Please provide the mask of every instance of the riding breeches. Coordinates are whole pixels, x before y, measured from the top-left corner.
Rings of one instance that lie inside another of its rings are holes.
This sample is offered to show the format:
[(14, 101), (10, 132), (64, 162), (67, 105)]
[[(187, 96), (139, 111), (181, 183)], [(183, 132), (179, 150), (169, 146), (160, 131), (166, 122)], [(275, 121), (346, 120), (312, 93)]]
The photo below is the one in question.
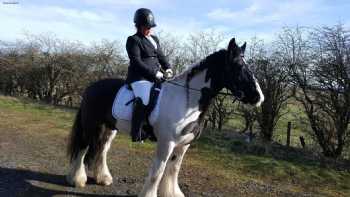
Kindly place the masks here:
[(151, 88), (152, 88), (153, 84), (152, 82), (144, 80), (139, 80), (141, 81), (136, 81), (130, 84), (132, 88), (133, 92), (135, 96), (141, 98), (142, 101), (144, 105), (148, 105), (149, 104)]

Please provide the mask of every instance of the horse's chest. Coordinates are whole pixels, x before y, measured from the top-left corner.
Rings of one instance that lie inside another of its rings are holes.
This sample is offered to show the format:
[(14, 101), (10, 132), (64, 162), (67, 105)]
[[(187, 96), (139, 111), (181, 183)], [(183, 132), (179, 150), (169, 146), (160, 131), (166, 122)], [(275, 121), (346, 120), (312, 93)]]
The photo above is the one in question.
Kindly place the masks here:
[(192, 111), (187, 114), (184, 116), (183, 116), (184, 118), (177, 122), (176, 126), (176, 130), (179, 132), (183, 132), (181, 131), (188, 125), (193, 122), (196, 122), (198, 119), (201, 112), (198, 110), (194, 111)]

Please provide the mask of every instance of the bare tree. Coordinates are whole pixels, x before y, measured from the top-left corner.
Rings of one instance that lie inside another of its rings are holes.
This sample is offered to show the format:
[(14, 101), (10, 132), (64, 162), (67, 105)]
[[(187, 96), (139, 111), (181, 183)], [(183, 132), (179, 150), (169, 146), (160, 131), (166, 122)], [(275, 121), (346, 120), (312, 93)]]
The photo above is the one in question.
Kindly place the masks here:
[(187, 41), (184, 45), (184, 49), (182, 50), (185, 50), (187, 55), (183, 57), (186, 58), (188, 63), (192, 64), (195, 63), (204, 58), (215, 51), (219, 49), (220, 44), (223, 40), (224, 36), (222, 33), (213, 30), (206, 32), (202, 31), (195, 34), (191, 34)]
[(1, 73), (0, 78), (0, 83), (1, 91), (5, 94), (9, 95), (18, 96), (24, 91), (23, 84), (24, 70), (26, 69), (24, 61), (23, 61), (26, 56), (25, 53), (25, 48), (23, 42), (19, 41), (14, 42), (1, 42), (1, 52), (0, 69)]
[(72, 99), (79, 103), (81, 91), (92, 81), (103, 78), (112, 77), (123, 77), (126, 75), (127, 67), (125, 59), (121, 52), (121, 48), (118, 42), (114, 41), (112, 42), (104, 40), (99, 43), (95, 43), (88, 47), (76, 41), (74, 42), (58, 39), (54, 34), (42, 34), (36, 35), (26, 34), (25, 38), (14, 43), (4, 42), (1, 43), (0, 70), (2, 74), (0, 77), (0, 85), (2, 92), (14, 95), (28, 96), (28, 97), (45, 101), (52, 104), (65, 104), (66, 100), (72, 103)]
[(175, 73), (178, 73), (182, 71), (186, 65), (185, 58), (182, 58), (186, 55), (184, 55), (184, 51), (182, 49), (182, 45), (181, 41), (182, 41), (180, 38), (175, 36), (170, 33), (167, 33), (163, 31), (161, 31), (157, 33), (157, 35), (161, 43), (160, 44), (165, 56), (166, 56), (169, 62), (172, 66)]
[(233, 113), (235, 109), (233, 107), (232, 103), (231, 98), (225, 95), (218, 95), (214, 100), (212, 104), (210, 110), (209, 108), (208, 118), (211, 124), (213, 129), (217, 128), (221, 132), (224, 125), (229, 119), (229, 118)]
[(273, 132), (275, 128), (278, 121), (285, 113), (281, 113), (282, 109), (286, 107), (288, 99), (293, 96), (293, 92), (288, 80), (289, 75), (282, 58), (279, 58), (279, 53), (274, 53), (270, 58), (264, 59), (259, 59), (254, 62), (255, 68), (255, 73), (265, 97), (265, 101), (262, 103), (261, 107), (256, 110), (257, 120), (261, 129), (261, 133), (264, 140), (271, 141), (273, 136)]
[(93, 60), (90, 65), (90, 70), (94, 73), (93, 76), (94, 80), (105, 78), (116, 77), (122, 78), (126, 77), (127, 69), (127, 61), (125, 57), (122, 52), (124, 49), (120, 43), (116, 41), (103, 40), (99, 43), (95, 42), (89, 51), (89, 56), (93, 58)]
[[(315, 137), (322, 149), (325, 156), (335, 158), (341, 156), (343, 149), (349, 138), (349, 131), (348, 127), (350, 118), (350, 77), (349, 73), (350, 65), (350, 36), (349, 31), (345, 30), (341, 24), (333, 27), (329, 27), (317, 28), (311, 33), (309, 47), (310, 60), (306, 61), (293, 53), (293, 57), (289, 59), (289, 63), (293, 72), (293, 76), (300, 89), (296, 95), (297, 99), (303, 104)], [(293, 34), (293, 38), (300, 38), (301, 34), (297, 29), (293, 31), (289, 30)], [(291, 48), (299, 50), (303, 45), (296, 44)]]

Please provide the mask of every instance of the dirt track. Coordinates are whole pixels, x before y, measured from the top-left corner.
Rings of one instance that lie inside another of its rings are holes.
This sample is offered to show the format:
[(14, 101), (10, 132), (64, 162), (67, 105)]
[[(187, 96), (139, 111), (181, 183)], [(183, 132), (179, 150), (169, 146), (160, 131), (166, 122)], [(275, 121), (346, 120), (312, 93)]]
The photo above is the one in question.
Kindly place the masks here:
[[(125, 149), (119, 150), (113, 147), (110, 152), (109, 166), (114, 177), (114, 183), (110, 186), (104, 187), (95, 184), (93, 180), (89, 178), (86, 188), (79, 189), (71, 187), (66, 184), (64, 176), (68, 168), (67, 161), (65, 157), (65, 138), (61, 134), (51, 136), (43, 131), (38, 134), (28, 133), (24, 130), (8, 129), (0, 129), (1, 136), (0, 145), (2, 155), (0, 159), (0, 197), (23, 196), (23, 197), (36, 196), (56, 196), (84, 196), (88, 197), (97, 196), (105, 197), (114, 196), (136, 196), (137, 192), (142, 188), (143, 179), (146, 175), (147, 170), (147, 166), (151, 161), (151, 153), (145, 155), (144, 153)], [(189, 166), (185, 164), (181, 178), (182, 182), (181, 186), (187, 196), (258, 196), (259, 193), (264, 196), (268, 195), (271, 191), (272, 196), (276, 195), (275, 188), (263, 185), (252, 182), (244, 186), (234, 185), (226, 191), (218, 190), (215, 185), (207, 182), (212, 178), (200, 169), (193, 169), (197, 171), (190, 171)], [(229, 194), (236, 189), (240, 192), (236, 195)], [(281, 192), (282, 196), (297, 196), (291, 195)], [(196, 181), (198, 182), (190, 187), (189, 183)], [(214, 179), (219, 177), (211, 177)], [(196, 173), (201, 172), (201, 174)]]
[[(152, 158), (152, 145), (148, 144), (142, 145), (130, 145), (128, 136), (122, 135), (117, 137), (109, 153), (108, 163), (115, 182), (107, 187), (96, 185), (90, 177), (86, 188), (72, 188), (65, 181), (65, 177), (68, 167), (68, 160), (65, 155), (66, 147), (66, 140), (70, 126), (72, 117), (64, 117), (69, 121), (59, 121), (55, 118), (25, 111), (20, 112), (7, 109), (0, 109), (0, 197), (21, 196), (25, 197), (34, 196), (54, 197), (63, 196), (102, 196), (106, 197), (113, 196), (135, 196), (141, 190), (144, 178), (147, 174), (148, 167)], [(223, 196), (313, 196), (309, 194), (294, 192), (287, 186), (282, 187), (252, 180), (244, 181), (233, 178), (229, 178), (219, 170), (214, 170), (211, 166), (202, 163), (195, 148), (189, 150), (189, 154), (185, 158), (180, 175), (180, 186), (186, 195), (191, 197), (202, 196), (216, 197)]]

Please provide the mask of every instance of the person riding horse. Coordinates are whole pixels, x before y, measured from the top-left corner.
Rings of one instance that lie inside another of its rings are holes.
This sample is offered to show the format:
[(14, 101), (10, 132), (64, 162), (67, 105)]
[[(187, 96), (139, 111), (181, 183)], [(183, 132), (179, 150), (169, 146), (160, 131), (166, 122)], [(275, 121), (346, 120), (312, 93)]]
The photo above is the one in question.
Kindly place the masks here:
[(132, 117), (131, 134), (132, 142), (141, 141), (147, 138), (149, 135), (141, 130), (141, 123), (145, 120), (147, 106), (150, 101), (150, 94), (153, 83), (160, 83), (165, 78), (170, 78), (174, 75), (170, 65), (161, 48), (157, 37), (151, 34), (151, 28), (156, 27), (154, 16), (151, 10), (146, 8), (140, 8), (135, 12), (134, 19), (135, 26), (137, 30), (136, 34), (128, 37), (126, 45), (126, 49), (130, 60), (130, 64), (128, 68), (128, 72), (126, 80), (126, 83), (130, 85), (135, 96), (133, 113)]

